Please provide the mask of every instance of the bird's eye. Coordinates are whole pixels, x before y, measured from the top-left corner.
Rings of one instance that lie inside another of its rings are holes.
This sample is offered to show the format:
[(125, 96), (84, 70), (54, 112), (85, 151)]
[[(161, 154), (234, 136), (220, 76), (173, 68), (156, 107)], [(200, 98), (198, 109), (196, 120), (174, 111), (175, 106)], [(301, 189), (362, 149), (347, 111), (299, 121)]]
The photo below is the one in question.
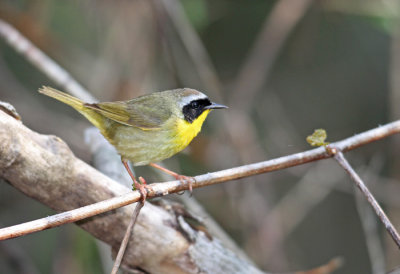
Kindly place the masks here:
[(191, 101), (191, 107), (195, 109), (199, 107), (199, 103), (197, 101), (193, 101), (192, 103)]

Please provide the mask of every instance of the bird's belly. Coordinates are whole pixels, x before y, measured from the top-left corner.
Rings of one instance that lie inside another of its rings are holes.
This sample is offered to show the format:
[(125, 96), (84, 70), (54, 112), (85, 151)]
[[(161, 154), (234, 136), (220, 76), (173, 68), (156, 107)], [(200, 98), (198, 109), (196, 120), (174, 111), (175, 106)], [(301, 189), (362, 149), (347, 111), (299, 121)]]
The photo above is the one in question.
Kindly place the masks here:
[(122, 158), (129, 160), (136, 166), (149, 164), (149, 163), (161, 161), (172, 156), (180, 151), (184, 148), (174, 138), (169, 132), (161, 130), (143, 130), (142, 129), (126, 126), (122, 127), (119, 127), (113, 139), (113, 143)]
[(130, 160), (135, 166), (144, 165), (154, 162), (159, 162), (172, 156), (185, 148), (200, 131), (203, 123), (210, 110), (206, 110), (193, 123), (189, 123), (182, 119), (171, 119), (164, 124), (161, 129), (155, 130), (144, 130), (131, 126), (127, 126), (110, 121), (107, 127), (110, 130), (104, 134), (109, 141), (114, 145), (123, 159)]

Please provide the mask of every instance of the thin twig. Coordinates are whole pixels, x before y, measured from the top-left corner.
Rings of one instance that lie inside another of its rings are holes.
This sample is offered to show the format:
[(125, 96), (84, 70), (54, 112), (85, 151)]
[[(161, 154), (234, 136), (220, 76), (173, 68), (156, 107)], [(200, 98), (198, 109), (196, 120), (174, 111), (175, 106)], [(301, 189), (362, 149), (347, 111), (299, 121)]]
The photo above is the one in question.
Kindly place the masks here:
[[(80, 220), (124, 206), (139, 201), (141, 196), (137, 190), (124, 195), (69, 211), (29, 222), (9, 227), (0, 229), (0, 240), (12, 238), (73, 222)], [(282, 157), (262, 162), (237, 167), (206, 174), (196, 176), (193, 184), (193, 188), (198, 188), (254, 175), (283, 169), (315, 161), (332, 157), (333, 155), (327, 152), (324, 146), (314, 149)], [(348, 151), (358, 147), (400, 132), (400, 121), (396, 121), (331, 144), (331, 147), (335, 147), (340, 151)], [(148, 191), (148, 198), (167, 195), (167, 194), (179, 192), (183, 190), (187, 190), (189, 186), (179, 181), (171, 181), (167, 182), (150, 184), (152, 189)]]
[(111, 274), (116, 274), (122, 261), (124, 253), (130, 238), (132, 235), (132, 231), (135, 224), (138, 216), (142, 207), (144, 206), (144, 202), (142, 201), (138, 203), (137, 204), (134, 211), (132, 215), (132, 218), (128, 226), (126, 231), (122, 242), (121, 243), (114, 265), (112, 269)]
[(349, 175), (356, 185), (362, 192), (366, 197), (369, 202), (384, 225), (386, 229), (391, 236), (394, 241), (400, 249), (400, 236), (397, 231), (376, 200), (365, 184), (359, 176), (354, 170), (348, 162), (341, 151), (334, 145), (329, 145), (326, 150), (330, 151), (334, 155), (334, 159), (342, 166)]
[(13, 48), (22, 55), (41, 71), (58, 85), (75, 96), (87, 102), (93, 102), (97, 100), (83, 87), (65, 70), (23, 36), (21, 33), (12, 26), (0, 18), (0, 36)]
[(353, 188), (354, 198), (356, 203), (356, 207), (358, 214), (360, 217), (361, 225), (364, 232), (365, 240), (366, 245), (369, 257), (372, 273), (385, 273), (385, 259), (384, 252), (380, 235), (376, 216), (371, 208), (367, 205), (368, 203), (363, 196), (361, 192), (358, 191), (356, 186), (354, 184)]

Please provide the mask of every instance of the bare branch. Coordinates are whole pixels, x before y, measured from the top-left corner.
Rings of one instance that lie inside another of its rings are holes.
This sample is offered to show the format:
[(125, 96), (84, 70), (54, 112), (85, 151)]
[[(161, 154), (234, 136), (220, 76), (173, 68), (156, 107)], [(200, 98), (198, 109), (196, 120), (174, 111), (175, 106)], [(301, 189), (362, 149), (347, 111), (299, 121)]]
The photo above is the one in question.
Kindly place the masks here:
[(17, 30), (12, 26), (0, 18), (0, 36), (13, 48), (30, 62), (58, 85), (75, 96), (87, 102), (93, 102), (97, 100), (83, 87), (65, 70), (40, 50), (27, 39)]
[(377, 221), (377, 217), (374, 213), (371, 207), (368, 206), (368, 201), (364, 197), (360, 191), (359, 192), (354, 184), (353, 191), (354, 197), (356, 204), (356, 208), (359, 215), (363, 231), (364, 231), (365, 241), (370, 261), (372, 273), (385, 273), (385, 253), (382, 245), (380, 229), (379, 224)]
[(118, 270), (124, 255), (127, 246), (130, 238), (131, 237), (133, 228), (136, 222), (138, 216), (142, 207), (144, 206), (144, 202), (142, 201), (138, 203), (137, 203), (130, 222), (127, 228), (122, 242), (117, 255), (114, 265), (112, 269), (111, 274), (116, 274)]
[(400, 248), (400, 236), (397, 231), (376, 200), (365, 184), (359, 176), (354, 170), (348, 162), (341, 151), (332, 144), (326, 148), (333, 154), (335, 159), (345, 170), (349, 175), (356, 185), (362, 192), (366, 197), (369, 202), (384, 225), (386, 229), (398, 247)]

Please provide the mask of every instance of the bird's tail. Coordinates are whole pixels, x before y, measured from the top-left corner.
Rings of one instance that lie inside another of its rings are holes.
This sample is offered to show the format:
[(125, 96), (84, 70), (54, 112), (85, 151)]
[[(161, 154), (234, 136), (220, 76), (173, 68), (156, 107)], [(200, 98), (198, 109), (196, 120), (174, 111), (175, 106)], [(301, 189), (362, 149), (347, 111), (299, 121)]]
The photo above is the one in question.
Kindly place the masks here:
[(44, 86), (38, 90), (40, 94), (41, 93), (58, 100), (74, 108), (88, 119), (93, 125), (97, 127), (101, 130), (103, 129), (104, 117), (100, 114), (92, 109), (86, 107), (83, 101), (75, 97), (55, 89), (47, 86)]
[(47, 86), (44, 86), (38, 90), (39, 92), (48, 96), (56, 99), (64, 103), (69, 105), (75, 109), (79, 111), (83, 110), (84, 108), (84, 102), (77, 98), (65, 93), (55, 89)]

